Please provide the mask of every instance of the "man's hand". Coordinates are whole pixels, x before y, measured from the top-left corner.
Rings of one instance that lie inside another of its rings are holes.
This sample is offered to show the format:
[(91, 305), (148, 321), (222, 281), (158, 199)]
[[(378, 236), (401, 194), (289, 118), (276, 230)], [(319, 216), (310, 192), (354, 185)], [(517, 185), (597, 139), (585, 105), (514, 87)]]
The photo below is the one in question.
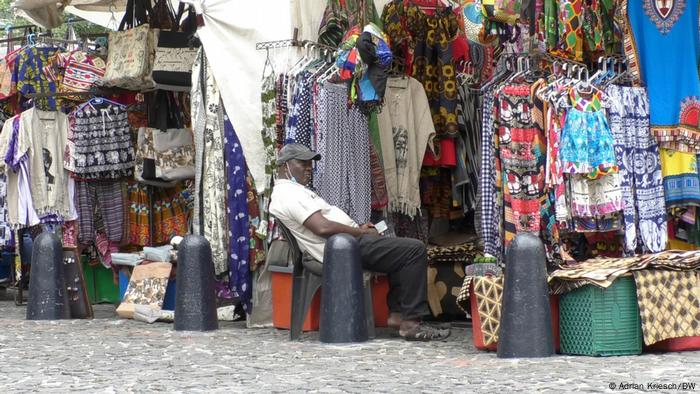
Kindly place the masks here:
[(370, 223), (365, 223), (360, 226), (360, 230), (361, 229), (363, 234), (370, 235), (379, 235), (378, 231), (375, 228), (374, 224)]

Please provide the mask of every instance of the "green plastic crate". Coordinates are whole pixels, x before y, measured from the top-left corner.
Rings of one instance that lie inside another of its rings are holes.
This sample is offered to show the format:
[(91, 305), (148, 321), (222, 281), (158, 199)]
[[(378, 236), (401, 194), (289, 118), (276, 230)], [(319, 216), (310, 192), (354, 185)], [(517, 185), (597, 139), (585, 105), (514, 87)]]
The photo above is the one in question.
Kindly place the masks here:
[(88, 260), (86, 256), (82, 256), (84, 277), (85, 277), (85, 285), (88, 293), (88, 297), (92, 304), (106, 303), (117, 304), (121, 301), (119, 294), (119, 285), (114, 283), (112, 270), (99, 266), (92, 267), (88, 264)]
[(642, 332), (635, 283), (633, 277), (624, 277), (618, 279), (606, 290), (593, 285), (588, 285), (561, 296), (560, 301), (560, 320), (561, 352), (567, 354), (598, 356), (631, 355), (642, 354)]

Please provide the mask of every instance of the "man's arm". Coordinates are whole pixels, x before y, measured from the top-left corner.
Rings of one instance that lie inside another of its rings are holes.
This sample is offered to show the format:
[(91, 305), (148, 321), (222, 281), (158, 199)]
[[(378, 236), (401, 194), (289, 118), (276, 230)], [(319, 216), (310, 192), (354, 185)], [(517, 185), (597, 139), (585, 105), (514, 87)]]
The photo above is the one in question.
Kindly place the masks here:
[(336, 234), (345, 233), (349, 234), (355, 237), (365, 234), (370, 235), (378, 235), (377, 231), (369, 224), (365, 224), (360, 227), (353, 227), (329, 220), (322, 215), (320, 211), (317, 211), (306, 219), (303, 224), (306, 227), (315, 234), (321, 237), (326, 238)]

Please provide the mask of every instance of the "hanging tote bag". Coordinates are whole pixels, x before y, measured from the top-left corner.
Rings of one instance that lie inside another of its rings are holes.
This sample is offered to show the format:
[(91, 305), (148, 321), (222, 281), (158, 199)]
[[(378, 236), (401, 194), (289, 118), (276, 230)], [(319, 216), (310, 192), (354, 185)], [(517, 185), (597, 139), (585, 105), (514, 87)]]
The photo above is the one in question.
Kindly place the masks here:
[[(145, 23), (148, 15), (153, 15), (149, 0), (128, 0), (125, 15), (117, 32), (110, 32), (108, 40), (109, 44), (107, 65), (105, 74), (101, 84), (108, 87), (117, 87), (136, 91), (151, 90), (155, 88), (155, 83), (152, 78), (152, 68), (159, 31), (155, 29), (151, 29), (149, 24)], [(127, 30), (123, 30), (129, 27), (134, 27)]]
[[(184, 4), (180, 3), (178, 13), (174, 16), (171, 31), (161, 30), (158, 40), (158, 44), (156, 49), (152, 76), (158, 89), (176, 91), (189, 91), (191, 87), (191, 72), (201, 43), (193, 36), (196, 29), (196, 23), (187, 23), (186, 25), (194, 28), (194, 31), (179, 31), (179, 22), (184, 12)], [(193, 7), (190, 6), (188, 13), (188, 21), (196, 18)]]

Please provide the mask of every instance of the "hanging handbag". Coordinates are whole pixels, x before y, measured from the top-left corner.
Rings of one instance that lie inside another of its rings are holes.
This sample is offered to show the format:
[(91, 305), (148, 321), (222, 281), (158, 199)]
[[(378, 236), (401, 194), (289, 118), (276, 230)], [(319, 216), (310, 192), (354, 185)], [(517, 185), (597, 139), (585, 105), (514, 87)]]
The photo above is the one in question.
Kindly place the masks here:
[[(184, 3), (180, 3), (179, 9), (172, 22), (172, 31), (161, 30), (156, 50), (152, 75), (158, 89), (176, 91), (189, 91), (191, 87), (191, 74), (200, 44), (199, 40), (193, 37), (194, 31), (179, 31), (179, 22), (184, 12)], [(188, 20), (195, 18), (194, 9), (190, 6), (188, 13)], [(187, 22), (187, 26), (194, 27), (196, 32), (196, 24)]]
[(195, 178), (194, 159), (195, 154), (192, 130), (188, 129), (170, 129), (163, 131), (157, 129), (143, 127), (138, 130), (138, 147), (136, 155), (135, 178), (141, 182), (158, 186), (171, 187), (178, 181)]
[(155, 88), (155, 83), (152, 78), (152, 67), (158, 38), (159, 30), (153, 28), (146, 22), (148, 16), (153, 15), (153, 11), (150, 5), (150, 0), (128, 0), (126, 12), (117, 32), (109, 32), (108, 57), (105, 74), (102, 81), (102, 85), (110, 87), (118, 87), (136, 91), (151, 90)]

